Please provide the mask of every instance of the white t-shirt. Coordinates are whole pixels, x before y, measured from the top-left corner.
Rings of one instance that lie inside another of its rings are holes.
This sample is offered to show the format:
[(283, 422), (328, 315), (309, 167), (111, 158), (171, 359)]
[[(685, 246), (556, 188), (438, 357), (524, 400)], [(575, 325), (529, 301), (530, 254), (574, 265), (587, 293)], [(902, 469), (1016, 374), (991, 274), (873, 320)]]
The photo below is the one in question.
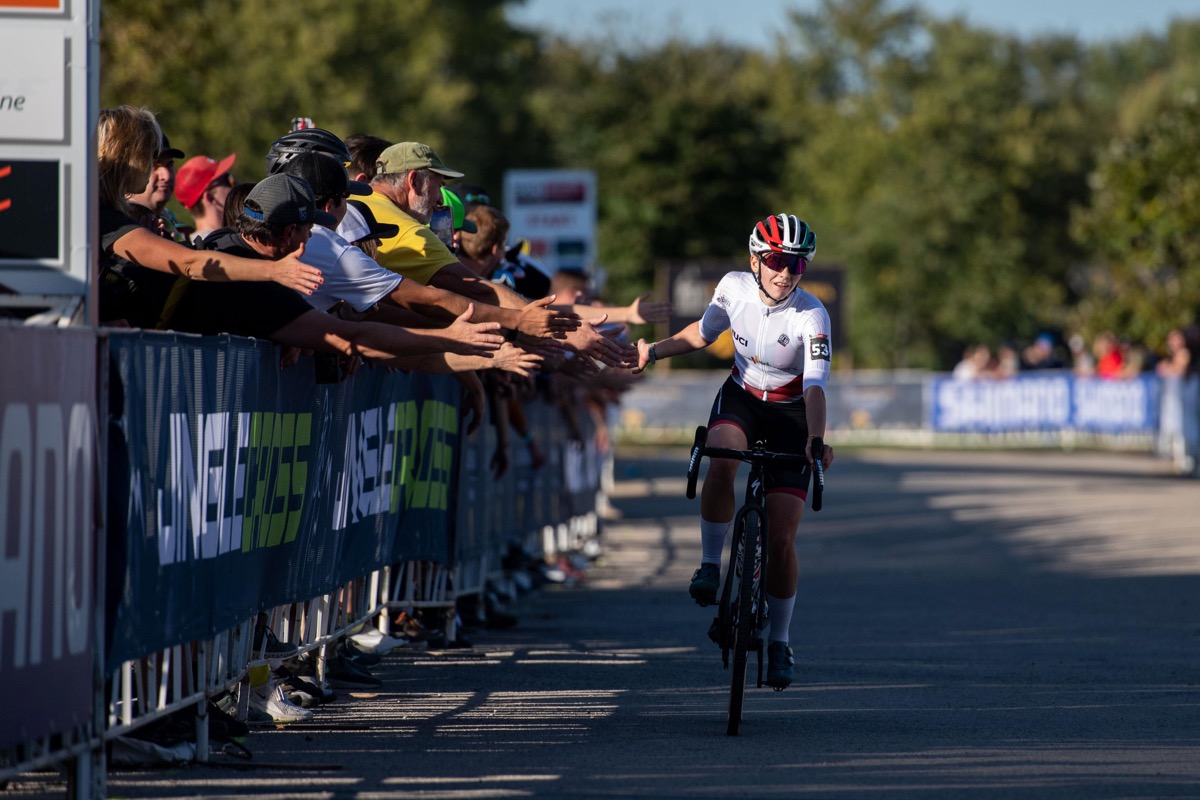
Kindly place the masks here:
[(317, 309), (327, 311), (339, 301), (344, 301), (357, 312), (365, 312), (393, 291), (403, 277), (380, 266), (360, 249), (325, 227), (314, 225), (311, 237), (307, 243), (301, 262), (322, 269), (323, 283), (310, 295), (303, 295)]
[(730, 273), (722, 278), (700, 322), (700, 334), (710, 343), (726, 330), (731, 330), (735, 347), (735, 360), (731, 376), (739, 385), (761, 399), (770, 402), (794, 402), (802, 399), (804, 389), (811, 386), (825, 387), (831, 366), (830, 320), (826, 309), (816, 297), (798, 287), (782, 305), (771, 307), (762, 302), (754, 275), (748, 271)]

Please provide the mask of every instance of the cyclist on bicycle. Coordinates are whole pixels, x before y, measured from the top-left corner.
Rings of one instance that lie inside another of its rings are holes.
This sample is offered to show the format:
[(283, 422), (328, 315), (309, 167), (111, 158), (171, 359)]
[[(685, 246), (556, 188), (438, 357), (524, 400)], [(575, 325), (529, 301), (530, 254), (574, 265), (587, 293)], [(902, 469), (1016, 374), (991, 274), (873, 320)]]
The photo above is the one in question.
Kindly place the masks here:
[[(827, 469), (833, 461), (832, 448), (813, 454), (813, 439), (823, 440), (826, 423), (825, 386), (831, 363), (830, 321), (826, 309), (815, 296), (799, 288), (800, 278), (815, 255), (816, 237), (805, 222), (790, 214), (776, 214), (756, 223), (749, 239), (749, 272), (730, 272), (722, 278), (703, 317), (673, 336), (651, 344), (640, 339), (637, 373), (660, 359), (690, 353), (710, 345), (729, 328), (736, 346), (732, 373), (718, 392), (709, 418), (708, 446), (742, 450), (761, 440), (769, 451), (799, 454), (802, 450), (808, 462), (802, 469), (766, 467), (766, 508), (769, 521), (769, 551), (766, 581), (769, 626), (767, 685), (780, 690), (792, 683), (794, 660), (788, 637), (799, 571), (794, 542), (807, 496), (814, 454)], [(701, 606), (715, 604), (720, 583), (720, 569), (727, 533), (735, 511), (734, 482), (740, 461), (712, 458), (701, 492), (702, 560), (691, 581), (688, 593)]]

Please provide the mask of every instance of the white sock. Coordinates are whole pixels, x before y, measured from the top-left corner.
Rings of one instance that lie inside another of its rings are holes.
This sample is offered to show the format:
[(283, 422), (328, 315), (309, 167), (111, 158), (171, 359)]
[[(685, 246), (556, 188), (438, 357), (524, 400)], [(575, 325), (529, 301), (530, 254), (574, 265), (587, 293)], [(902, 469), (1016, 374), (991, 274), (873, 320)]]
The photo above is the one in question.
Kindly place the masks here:
[(787, 598), (778, 598), (768, 593), (767, 602), (769, 629), (768, 642), (780, 641), (785, 643), (789, 643), (789, 629), (795, 601), (795, 595)]
[(714, 564), (720, 566), (725, 546), (726, 535), (731, 521), (717, 522), (711, 522), (701, 518), (700, 523), (702, 543), (702, 564)]

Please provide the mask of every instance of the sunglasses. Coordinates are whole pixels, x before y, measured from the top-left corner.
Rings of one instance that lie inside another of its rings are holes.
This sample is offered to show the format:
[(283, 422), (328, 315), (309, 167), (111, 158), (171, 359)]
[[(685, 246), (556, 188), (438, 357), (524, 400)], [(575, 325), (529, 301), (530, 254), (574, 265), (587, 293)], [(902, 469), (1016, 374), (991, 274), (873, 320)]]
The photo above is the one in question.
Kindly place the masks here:
[(467, 193), (462, 198), (463, 202), (467, 204), (475, 204), (490, 205), (490, 199), (489, 195), (480, 193)]
[(779, 272), (785, 271), (793, 275), (802, 275), (807, 267), (807, 261), (803, 256), (775, 251), (765, 251), (757, 254), (760, 262), (774, 271)]
[(233, 177), (230, 173), (226, 173), (212, 180), (206, 189), (210, 189), (225, 186), (231, 188), (235, 188), (236, 183)]

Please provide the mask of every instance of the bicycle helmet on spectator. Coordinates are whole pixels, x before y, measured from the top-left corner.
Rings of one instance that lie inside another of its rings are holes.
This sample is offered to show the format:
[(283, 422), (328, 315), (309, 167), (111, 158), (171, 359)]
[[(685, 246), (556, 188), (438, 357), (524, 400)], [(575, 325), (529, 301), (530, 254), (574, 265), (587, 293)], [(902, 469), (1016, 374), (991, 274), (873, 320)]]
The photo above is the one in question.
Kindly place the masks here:
[(749, 238), (749, 250), (754, 254), (771, 251), (802, 256), (808, 263), (814, 259), (816, 247), (816, 237), (807, 224), (793, 215), (785, 214), (776, 214), (761, 221), (756, 224)]
[(280, 137), (273, 142), (266, 157), (268, 174), (274, 174), (281, 171), (282, 167), (298, 153), (313, 152), (328, 156), (344, 164), (351, 162), (351, 156), (344, 142), (329, 131), (319, 128), (304, 128), (299, 130), (294, 130)]

